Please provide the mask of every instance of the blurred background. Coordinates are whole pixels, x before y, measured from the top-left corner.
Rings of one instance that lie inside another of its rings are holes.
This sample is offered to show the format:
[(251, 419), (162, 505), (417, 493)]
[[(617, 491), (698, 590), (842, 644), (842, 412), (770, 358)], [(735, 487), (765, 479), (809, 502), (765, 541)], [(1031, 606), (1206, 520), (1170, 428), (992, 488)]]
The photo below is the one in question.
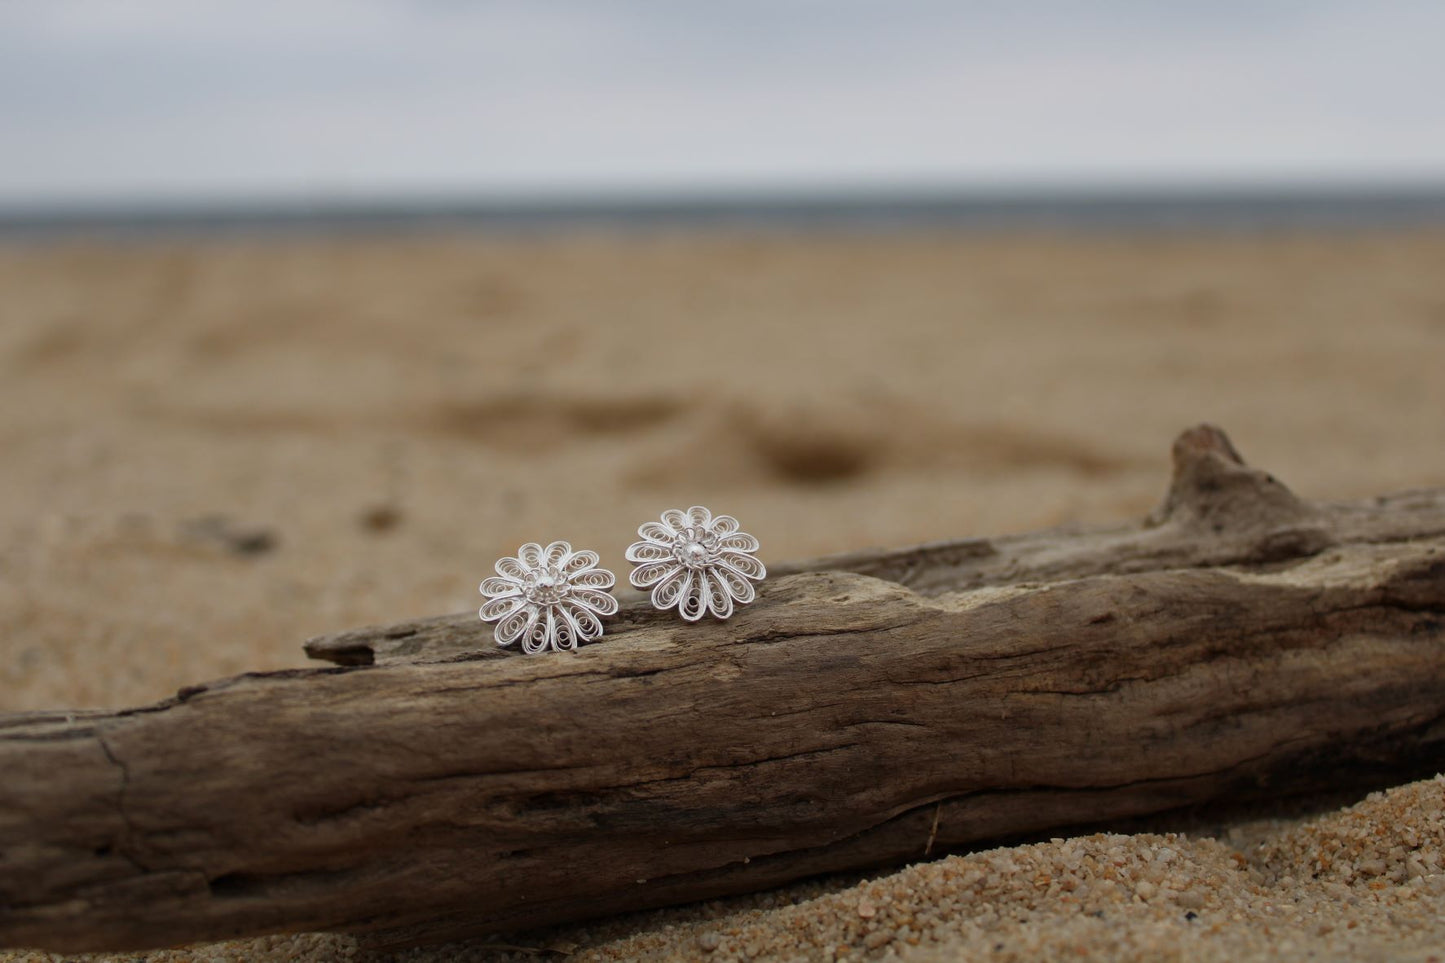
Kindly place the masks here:
[(0, 16), (0, 710), (141, 703), (222, 674), (303, 664), (302, 639), (364, 623), (475, 609), (477, 582), (522, 541), (568, 538), (620, 572), (635, 526), (666, 508), (700, 503), (739, 516), (774, 561), (835, 551), (1142, 516), (1163, 496), (1174, 434), (1201, 419), (1222, 424), (1247, 456), (1311, 498), (1356, 497), (1445, 482), (1445, 8), (1437, 2), (893, 2), (423, 2), (296, 0), (270, 12), (238, 0), (11, 0)]

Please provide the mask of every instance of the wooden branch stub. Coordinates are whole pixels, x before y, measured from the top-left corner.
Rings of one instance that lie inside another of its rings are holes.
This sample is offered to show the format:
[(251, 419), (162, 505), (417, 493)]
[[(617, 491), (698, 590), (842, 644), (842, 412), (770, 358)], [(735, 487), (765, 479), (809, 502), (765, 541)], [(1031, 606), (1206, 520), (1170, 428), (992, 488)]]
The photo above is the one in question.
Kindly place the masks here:
[(1276, 538), (1273, 551), (1292, 557), (1315, 553), (1329, 544), (1329, 533), (1317, 508), (1302, 500), (1271, 475), (1246, 465), (1226, 435), (1214, 425), (1201, 425), (1182, 433), (1173, 446), (1174, 475), (1165, 502), (1150, 519), (1151, 524), (1172, 523), (1198, 533), (1249, 532), (1258, 534), (1291, 533), (1289, 538)]
[(312, 640), (307, 651), (341, 666), (248, 676), (192, 688), (158, 706), (112, 713), (28, 714), (0, 720), (0, 943), (74, 950), (144, 947), (286, 930), (349, 930), (395, 945), (525, 927), (766, 887), (820, 872), (896, 863), (980, 840), (1150, 812), (1241, 794), (1268, 794), (1434, 771), (1445, 747), (1445, 492), (1422, 492), (1352, 504), (1311, 505), (1242, 463), (1218, 429), (1198, 428), (1181, 437), (1166, 505), (1145, 524), (949, 543), (784, 566), (731, 621), (687, 626), (628, 599), (604, 643), (564, 655), (526, 658), (499, 651), (474, 615), (424, 620)]

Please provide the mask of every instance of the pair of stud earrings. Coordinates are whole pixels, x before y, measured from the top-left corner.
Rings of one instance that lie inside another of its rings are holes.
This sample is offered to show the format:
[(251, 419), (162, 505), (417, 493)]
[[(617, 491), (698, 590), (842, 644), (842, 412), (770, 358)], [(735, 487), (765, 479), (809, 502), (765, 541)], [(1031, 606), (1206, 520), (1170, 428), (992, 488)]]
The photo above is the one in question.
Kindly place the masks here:
[[(483, 580), (479, 590), (486, 599), (478, 614), (484, 622), (497, 622), (493, 634), (499, 647), (520, 643), (524, 653), (569, 650), (603, 636), (602, 619), (618, 612), (618, 603), (609, 590), (616, 584), (613, 572), (598, 567), (600, 557), (592, 550), (574, 551), (567, 541), (556, 541), (544, 547), (537, 543), (522, 544), (516, 557), (504, 557), (495, 563), (497, 575)], [(766, 577), (765, 565), (755, 557), (760, 542), (741, 530), (738, 520), (728, 515), (713, 516), (706, 507), (694, 506), (686, 510), (670, 509), (638, 528), (639, 540), (628, 547), (624, 557), (635, 566), (628, 579), (635, 588), (651, 590), (651, 604), (661, 611), (676, 608), (684, 620), (697, 621), (708, 613), (721, 620), (729, 617), (736, 606), (754, 601), (754, 583)]]

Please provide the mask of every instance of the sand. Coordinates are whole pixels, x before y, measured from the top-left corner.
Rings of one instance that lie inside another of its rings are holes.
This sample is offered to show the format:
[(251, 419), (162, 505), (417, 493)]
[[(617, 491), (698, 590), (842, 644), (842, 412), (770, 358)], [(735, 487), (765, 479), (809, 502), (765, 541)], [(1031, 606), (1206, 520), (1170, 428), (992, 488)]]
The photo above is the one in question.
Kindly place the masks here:
[[(478, 578), (522, 541), (562, 538), (599, 550), (616, 569), (635, 526), (667, 506), (703, 503), (738, 516), (762, 539), (764, 559), (1142, 515), (1163, 495), (1171, 437), (1200, 419), (1225, 425), (1243, 452), (1309, 498), (1344, 498), (1445, 482), (1445, 234), (1358, 233), (1329, 236), (1026, 236), (441, 238), (56, 244), (0, 248), (0, 711), (145, 703), (190, 683), (235, 672), (302, 665), (302, 638), (369, 622), (473, 609)], [(1109, 958), (1445, 958), (1441, 915), (1442, 783), (1420, 783), (1307, 822), (1288, 812), (1189, 828), (1188, 839), (1141, 832), (1041, 842), (951, 858), (866, 881), (817, 880), (773, 893), (525, 937), (576, 949), (576, 959), (863, 959), (1075, 958), (1081, 949)], [(185, 959), (345, 959), (356, 950), (344, 937), (302, 936), (189, 950)], [(405, 959), (493, 959), (476, 945), (407, 955)]]

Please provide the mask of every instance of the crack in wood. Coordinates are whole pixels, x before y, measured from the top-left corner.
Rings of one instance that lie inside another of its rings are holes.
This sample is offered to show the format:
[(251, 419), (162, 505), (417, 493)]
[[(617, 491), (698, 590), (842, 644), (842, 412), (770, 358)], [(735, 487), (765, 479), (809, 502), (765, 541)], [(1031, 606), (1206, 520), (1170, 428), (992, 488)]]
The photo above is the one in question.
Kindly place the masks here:
[(106, 737), (103, 727), (98, 727), (90, 732), (102, 754), (119, 774), (119, 785), (116, 791), (113, 806), (124, 828), (123, 836), (118, 842), (105, 844), (97, 851), (97, 855), (105, 855), (112, 852), (124, 859), (142, 873), (150, 872), (150, 868), (136, 853), (135, 840), (141, 836), (131, 818), (126, 798), (131, 779), (129, 767), (112, 749)]

